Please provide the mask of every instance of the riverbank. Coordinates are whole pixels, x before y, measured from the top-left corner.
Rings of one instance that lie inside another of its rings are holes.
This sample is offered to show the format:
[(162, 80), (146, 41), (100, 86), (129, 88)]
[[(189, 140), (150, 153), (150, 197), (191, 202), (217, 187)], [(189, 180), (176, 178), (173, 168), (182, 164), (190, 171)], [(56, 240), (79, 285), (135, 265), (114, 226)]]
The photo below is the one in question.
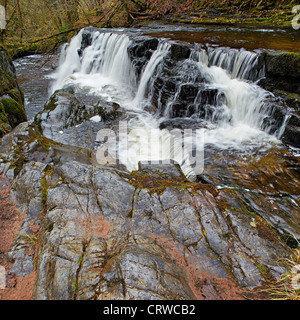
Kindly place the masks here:
[(160, 5), (156, 8), (137, 5), (135, 1), (116, 1), (113, 5), (109, 5), (111, 1), (105, 0), (101, 13), (96, 10), (90, 12), (72, 25), (58, 29), (56, 32), (52, 29), (41, 34), (33, 31), (28, 31), (25, 36), (20, 38), (17, 33), (8, 31), (3, 43), (13, 59), (32, 54), (53, 52), (62, 44), (69, 41), (80, 29), (88, 26), (92, 26), (102, 28), (110, 27), (114, 28), (121, 27), (136, 27), (155, 23), (166, 24), (172, 24), (200, 26), (204, 25), (211, 26), (227, 26), (241, 28), (260, 28), (273, 29), (279, 28), (288, 31), (295, 31), (292, 27), (292, 21), (295, 15), (292, 11), (293, 3), (269, 9), (264, 6), (242, 9), (240, 7), (212, 1), (209, 5), (204, 1), (202, 5), (190, 3), (181, 4), (176, 7), (172, 5), (172, 2), (162, 5)]
[(241, 27), (246, 27), (283, 28), (289, 29), (293, 27), (291, 23), (294, 16), (291, 10), (291, 6), (288, 6), (281, 9), (263, 10), (254, 10), (246, 12), (240, 11), (232, 11), (231, 9), (221, 8), (204, 8), (199, 10), (179, 13), (167, 16), (166, 20), (170, 22), (177, 23), (203, 24), (222, 25), (227, 25)]

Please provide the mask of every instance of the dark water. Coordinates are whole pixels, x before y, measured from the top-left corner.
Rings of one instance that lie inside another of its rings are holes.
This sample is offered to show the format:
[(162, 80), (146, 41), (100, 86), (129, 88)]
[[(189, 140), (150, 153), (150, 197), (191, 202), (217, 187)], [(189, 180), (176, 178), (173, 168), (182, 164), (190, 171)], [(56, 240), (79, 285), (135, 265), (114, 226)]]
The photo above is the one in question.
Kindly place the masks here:
[(259, 29), (216, 26), (193, 26), (181, 25), (183, 26), (173, 25), (164, 26), (154, 25), (149, 29), (145, 28), (148, 35), (155, 37), (161, 37), (193, 43), (199, 43), (220, 46), (227, 46), (233, 48), (244, 48), (248, 50), (265, 49), (296, 52), (300, 52), (300, 30), (297, 31), (292, 29), (292, 28), (288, 30), (275, 28), (271, 29), (257, 28)]
[(25, 108), (28, 120), (31, 120), (39, 111), (43, 110), (44, 105), (48, 98), (48, 89), (51, 79), (51, 75), (54, 71), (53, 68), (56, 64), (58, 60), (58, 56), (54, 55), (50, 56), (42, 55), (32, 55), (26, 57), (20, 58), (14, 61), (14, 64), (16, 68), (17, 77), (19, 85), (24, 92), (25, 102)]

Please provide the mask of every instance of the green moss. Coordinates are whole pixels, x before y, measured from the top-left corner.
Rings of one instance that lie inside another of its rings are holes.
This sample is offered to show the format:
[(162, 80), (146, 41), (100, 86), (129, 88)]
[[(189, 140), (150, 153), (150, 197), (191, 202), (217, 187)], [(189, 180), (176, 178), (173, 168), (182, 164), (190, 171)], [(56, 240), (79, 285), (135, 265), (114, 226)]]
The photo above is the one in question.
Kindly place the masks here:
[(23, 122), (27, 121), (25, 110), (22, 104), (18, 102), (11, 98), (6, 98), (1, 101), (4, 107), (5, 112), (7, 116), (9, 123), (12, 127), (14, 127)]
[(224, 234), (223, 233), (223, 237), (228, 240), (232, 237), (231, 233), (229, 232)]
[(39, 39), (33, 38), (28, 41), (24, 41), (20, 43), (18, 38), (11, 37), (6, 39), (6, 48), (10, 56), (15, 59), (32, 54), (45, 53), (52, 49), (53, 50), (63, 43), (68, 42), (68, 39), (62, 36), (61, 35), (60, 39), (55, 38), (46, 39), (43, 41), (39, 41)]
[(44, 110), (47, 110), (52, 111), (56, 109), (57, 105), (57, 98), (55, 94), (53, 95), (52, 95), (50, 99), (44, 106)]
[[(182, 22), (196, 24), (231, 25), (261, 27), (272, 27), (291, 28), (291, 22), (294, 15), (292, 14), (291, 10), (293, 6), (292, 4), (285, 5), (281, 4), (276, 5), (273, 3), (267, 6), (265, 1), (259, 1), (256, 6), (252, 0), (249, 8), (249, 1), (235, 1), (234, 3), (227, 1), (195, 1), (194, 6), (197, 11), (197, 16), (194, 11), (189, 11), (183, 16), (179, 16), (172, 21), (175, 22)], [(213, 14), (211, 13), (211, 9), (213, 9)]]
[(272, 71), (276, 74), (283, 76), (291, 76), (296, 78), (300, 77), (300, 53), (286, 52), (273, 57), (272, 66)]
[(52, 231), (54, 227), (54, 223), (52, 223), (48, 224), (46, 227), (45, 225), (45, 230), (50, 233), (52, 232), (50, 231)]
[(22, 90), (18, 88), (14, 88), (10, 90), (9, 89), (8, 95), (13, 99), (23, 104), (24, 104), (24, 94)]
[(143, 189), (148, 189), (149, 194), (155, 193), (159, 195), (163, 194), (165, 190), (169, 187), (179, 189), (189, 189), (190, 192), (196, 192), (199, 190), (205, 190), (209, 191), (212, 195), (216, 196), (218, 193), (217, 189), (211, 184), (203, 184), (199, 182), (193, 182), (189, 181), (184, 177), (170, 177), (166, 174), (154, 172), (149, 173), (142, 170), (140, 171), (133, 171), (131, 174), (132, 179), (128, 182), (136, 188)]
[(43, 176), (40, 182), (41, 186), (42, 186), (41, 195), (41, 203), (44, 209), (44, 213), (47, 209), (47, 201), (49, 185), (48, 181), (49, 175), (51, 178), (53, 174), (53, 170), (52, 167), (48, 165), (44, 170), (43, 172)]
[(100, 103), (97, 103), (95, 107), (98, 109), (98, 113), (101, 117), (104, 122), (107, 121), (115, 120), (120, 114), (121, 113), (115, 110), (109, 111), (108, 111), (106, 107), (103, 107), (98, 104)]
[(11, 128), (10, 128), (6, 112), (5, 111), (3, 104), (0, 101), (0, 138), (4, 136), (5, 134), (9, 133)]
[(30, 128), (29, 132), (30, 134), (30, 140), (33, 141), (38, 141), (38, 142), (43, 148), (47, 153), (50, 149), (50, 146), (53, 145), (59, 146), (60, 145), (59, 143), (54, 141), (47, 138), (41, 134), (39, 129), (38, 126), (33, 126), (35, 127)]
[(8, 120), (7, 115), (4, 108), (3, 104), (0, 101), (0, 123), (8, 123)]
[(266, 281), (276, 281), (276, 280), (272, 274), (270, 269), (268, 267), (257, 262), (255, 264), (261, 275), (264, 279)]
[(0, 68), (0, 94), (1, 96), (8, 93), (11, 90), (17, 86), (17, 81), (10, 75), (6, 72)]
[(25, 157), (23, 149), (24, 148), (24, 144), (22, 143), (18, 143), (14, 148), (14, 153), (13, 151), (14, 156), (13, 157), (14, 161), (11, 164), (11, 168), (15, 168), (14, 173), (15, 176), (22, 170), (23, 166), (27, 161), (27, 160)]

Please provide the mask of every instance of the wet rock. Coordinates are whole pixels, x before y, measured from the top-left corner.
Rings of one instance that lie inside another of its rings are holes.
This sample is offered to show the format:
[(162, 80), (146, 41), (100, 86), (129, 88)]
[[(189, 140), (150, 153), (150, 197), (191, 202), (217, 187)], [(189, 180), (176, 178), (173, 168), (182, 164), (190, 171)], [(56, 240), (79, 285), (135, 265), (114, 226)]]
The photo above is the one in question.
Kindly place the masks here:
[[(79, 157), (72, 159), (66, 155), (47, 163), (32, 161), (24, 164), (15, 181), (11, 200), (18, 205), (27, 217), (11, 251), (11, 259), (15, 261), (13, 271), (22, 274), (31, 272), (33, 257), (37, 263), (37, 274), (34, 297), (38, 299), (192, 299), (202, 299), (201, 289), (197, 294), (194, 289), (204, 273), (216, 278), (228, 279), (232, 276), (243, 287), (250, 288), (260, 285), (266, 276), (279, 277), (286, 269), (276, 261), (276, 256), (287, 257), (290, 252), (288, 247), (264, 219), (245, 204), (241, 195), (226, 190), (219, 192), (211, 185), (185, 181), (175, 164), (170, 166), (140, 164), (140, 171), (131, 174), (112, 168), (93, 165)], [(38, 256), (29, 255), (25, 239), (32, 234), (30, 226), (37, 223), (39, 203), (42, 216)]]
[(58, 92), (54, 93), (44, 108), (44, 111), (40, 113), (35, 117), (35, 121), (40, 127), (44, 135), (48, 138), (55, 140), (57, 135), (59, 135), (59, 132), (70, 127), (77, 125), (91, 117), (97, 115), (97, 110), (92, 106), (88, 106), (84, 105), (74, 96), (73, 92), (68, 90), (62, 90)]
[(176, 61), (179, 60), (181, 60), (189, 58), (191, 52), (190, 49), (189, 45), (185, 43), (172, 43), (171, 46), (170, 50), (171, 54), (171, 58)]
[(0, 45), (0, 136), (4, 135), (19, 124), (27, 120), (25, 112), (24, 103), (24, 96), (18, 85), (14, 66), (6, 51)]
[(191, 129), (193, 130), (201, 128), (206, 127), (206, 123), (201, 119), (197, 119), (193, 118), (189, 119), (185, 118), (172, 118), (174, 119), (163, 120), (160, 124), (160, 129), (165, 129), (171, 131), (174, 129), (180, 129), (182, 130), (187, 129)]
[(88, 28), (84, 30), (82, 34), (82, 39), (81, 46), (78, 52), (79, 55), (81, 56), (83, 52), (86, 48), (92, 44), (92, 33), (89, 31), (92, 29)]
[(190, 117), (196, 114), (199, 118), (206, 119), (212, 119), (213, 111), (223, 104), (225, 101), (225, 95), (217, 90), (219, 89), (208, 88), (204, 85), (186, 84), (182, 85), (175, 101), (170, 111), (170, 117)]
[[(246, 155), (236, 152), (234, 155), (229, 152), (207, 148), (205, 154), (205, 165), (203, 177), (206, 181), (215, 185), (221, 190), (232, 189), (232, 195), (235, 194), (234, 198), (240, 198), (245, 200), (249, 207), (246, 211), (251, 211), (255, 212), (265, 219), (278, 233), (278, 236), (285, 238), (287, 233), (291, 236), (287, 238), (300, 238), (300, 229), (298, 224), (300, 220), (298, 209), (300, 199), (298, 193), (299, 177), (297, 173), (298, 162), (291, 152), (285, 149), (283, 146), (267, 150), (253, 150), (252, 154)], [(268, 235), (268, 232), (262, 234)]]
[(300, 94), (300, 55), (297, 53), (277, 53), (265, 51), (263, 54), (263, 59), (264, 57), (266, 72), (266, 78), (259, 83), (269, 90), (274, 91), (275, 89), (282, 90), (294, 93)]
[[(34, 260), (37, 271), (34, 299), (76, 300), (99, 299), (201, 299), (205, 296), (217, 294), (212, 284), (204, 281), (207, 277), (224, 281), (234, 281), (240, 286), (250, 289), (260, 285), (267, 279), (277, 279), (287, 270), (277, 257), (288, 258), (291, 252), (286, 236), (299, 238), (299, 178), (297, 174), (297, 160), (286, 149), (262, 150), (253, 150), (252, 154), (210, 149), (206, 150), (205, 157), (206, 165), (202, 176), (195, 182), (188, 181), (182, 174), (177, 165), (140, 163), (139, 170), (130, 173), (115, 167), (101, 166), (93, 162), (92, 142), (99, 128), (115, 127), (114, 121), (122, 118), (124, 114), (118, 105), (107, 104), (108, 109), (102, 110), (92, 98), (78, 95), (73, 88), (55, 92), (44, 111), (36, 117), (35, 122), (21, 125), (4, 139), (0, 148), (1, 158), (0, 170), (7, 175), (12, 166), (15, 180), (10, 197), (26, 217), (19, 234), (15, 240), (9, 254), (13, 263), (13, 272), (22, 275), (32, 273)], [(167, 96), (165, 102), (178, 98), (181, 105), (176, 112), (181, 115), (185, 110), (182, 105), (186, 104), (191, 115), (204, 109), (204, 118), (209, 117), (209, 106), (222, 104), (222, 93), (208, 86), (209, 81), (203, 74), (196, 78), (188, 72), (197, 66), (190, 61), (181, 61), (189, 54), (187, 48), (177, 45), (162, 67), (162, 76), (155, 78), (153, 90), (164, 90)], [(140, 59), (140, 69), (145, 63), (144, 56), (150, 56), (158, 42), (151, 39), (130, 49)], [(93, 124), (88, 120), (95, 115), (106, 121)], [(164, 126), (185, 126), (184, 122), (169, 121)], [(156, 105), (159, 112), (167, 111), (160, 98)], [(186, 84), (179, 88), (176, 84), (176, 73)], [(284, 114), (276, 111), (268, 116), (278, 119)], [(80, 149), (75, 136), (85, 141)], [(290, 126), (297, 125), (297, 118), (291, 118)], [(84, 40), (84, 46), (89, 45), (89, 37)], [(174, 97), (174, 92), (179, 92), (179, 97)], [(35, 250), (29, 250), (31, 244)]]
[(153, 244), (145, 244), (141, 245), (129, 245), (124, 251), (124, 249), (114, 258), (109, 261), (109, 265), (106, 273), (104, 274), (102, 283), (100, 285), (98, 299), (104, 300), (117, 299), (134, 299), (149, 300), (153, 299), (158, 300), (169, 300), (196, 299), (187, 282), (187, 275), (183, 268), (177, 266), (160, 246)]
[(157, 48), (159, 43), (159, 40), (155, 38), (145, 38), (141, 40), (140, 38), (134, 38), (134, 39), (133, 43), (129, 46), (128, 50), (129, 56), (136, 69), (137, 75), (140, 75), (143, 68), (150, 59), (153, 53)]
[(184, 177), (179, 165), (173, 161), (173, 164), (171, 160), (170, 159), (170, 164), (153, 164), (153, 160), (151, 163), (141, 162), (140, 161), (138, 166), (140, 170), (150, 175), (159, 177), (162, 176), (168, 176), (169, 178), (176, 177)]
[(77, 94), (74, 88), (70, 87), (69, 88), (56, 91), (45, 105), (44, 110), (36, 115), (34, 120), (44, 136), (50, 139), (64, 144), (85, 147), (89, 149), (94, 149), (96, 137), (99, 130), (112, 124), (112, 122), (119, 120), (125, 117), (124, 110), (116, 103), (105, 103), (94, 97), (87, 94)]
[(283, 133), (282, 136), (282, 141), (287, 144), (293, 146), (297, 148), (300, 148), (300, 117), (296, 115), (291, 115), (291, 116), (288, 120)]

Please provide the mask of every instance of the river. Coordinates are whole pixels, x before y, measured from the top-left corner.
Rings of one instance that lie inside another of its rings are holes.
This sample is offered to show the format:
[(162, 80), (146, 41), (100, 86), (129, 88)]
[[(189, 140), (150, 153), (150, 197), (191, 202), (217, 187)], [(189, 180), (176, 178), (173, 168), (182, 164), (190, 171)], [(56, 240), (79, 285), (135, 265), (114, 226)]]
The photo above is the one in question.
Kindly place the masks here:
[[(300, 36), (298, 31), (282, 29), (277, 28), (271, 29), (238, 28), (222, 26), (167, 25), (155, 24), (148, 26), (143, 26), (128, 29), (129, 32), (134, 32), (138, 34), (189, 42), (195, 43), (209, 44), (213, 46), (227, 46), (233, 48), (243, 48), (250, 50), (269, 49), (296, 52), (300, 52)], [(39, 55), (33, 55), (20, 58), (14, 61), (16, 68), (19, 83), (25, 94), (26, 108), (26, 112), (29, 119), (32, 119), (36, 113), (42, 110), (45, 103), (49, 97), (49, 87), (54, 68), (58, 65), (58, 54), (49, 56)]]
[[(35, 119), (44, 136), (59, 143), (51, 143), (37, 134), (37, 129), (31, 126), (35, 141), (24, 142), (25, 163), (14, 184), (15, 192), (31, 213), (29, 217), (36, 226), (36, 215), (43, 211), (42, 233), (44, 245), (40, 248), (37, 287), (39, 291), (38, 298), (60, 297), (93, 298), (123, 297), (128, 287), (146, 292), (147, 296), (134, 294), (128, 298), (148, 297), (148, 288), (155, 289), (174, 283), (187, 271), (199, 289), (213, 275), (223, 282), (229, 273), (242, 286), (252, 288), (262, 284), (263, 279), (276, 279), (284, 272), (277, 260), (283, 260), (291, 248), (299, 248), (300, 234), (300, 150), (283, 140), (283, 135), (291, 118), (297, 119), (296, 108), (288, 107), (285, 100), (259, 84), (267, 75), (265, 60), (261, 59), (261, 49), (299, 52), (298, 32), (276, 29), (248, 29), (214, 26), (154, 25), (126, 29), (104, 29), (88, 28), (80, 32), (54, 56), (37, 55), (21, 58), (15, 61), (20, 86), (24, 90), (28, 119)], [(179, 271), (172, 281), (172, 265), (163, 261), (170, 258)], [(106, 293), (106, 289), (119, 291), (120, 281), (124, 286), (123, 294)], [(170, 160), (177, 162), (183, 171), (178, 170)], [(21, 129), (18, 144), (24, 134)], [(156, 274), (168, 276), (168, 281)], [(160, 297), (168, 298), (169, 293)]]
[[(195, 138), (204, 162), (204, 150), (211, 148), (221, 151), (250, 154), (271, 149), (275, 146), (279, 149), (285, 148), (280, 140), (286, 122), (284, 116), (275, 127), (272, 119), (273, 95), (256, 84), (258, 80), (264, 77), (264, 67), (259, 65), (258, 53), (262, 48), (299, 51), (298, 34), (293, 31), (277, 29), (245, 29), (226, 27), (154, 25), (128, 29), (100, 30), (91, 28), (85, 34), (82, 30), (67, 46), (62, 47), (60, 58), (56, 55), (50, 56), (37, 55), (21, 58), (15, 61), (19, 82), (25, 94), (26, 110), (29, 119), (43, 109), (43, 105), (54, 91), (66, 87), (73, 87), (76, 92), (85, 95), (91, 95), (103, 101), (114, 102), (121, 106), (129, 116), (126, 124), (131, 131), (130, 142), (119, 146), (119, 154), (115, 155), (130, 170), (137, 169), (139, 161), (172, 159), (180, 163), (186, 176), (195, 179), (195, 174), (189, 165), (195, 158), (191, 156), (195, 149)], [(170, 146), (170, 129), (197, 129), (196, 135), (187, 133), (184, 152), (178, 152), (179, 145)], [(191, 44), (188, 55), (180, 58), (178, 63), (170, 62), (168, 56), (182, 54), (182, 48), (177, 52), (173, 40), (184, 40)], [(70, 134), (60, 130), (60, 141), (68, 141)], [(148, 39), (148, 53), (149, 58), (144, 57), (141, 50), (145, 50), (144, 39)], [(83, 141), (76, 141), (80, 147), (87, 147)], [(148, 37), (155, 37), (160, 39), (156, 44)], [(294, 156), (298, 156), (298, 149), (292, 148)], [(76, 125), (77, 137), (81, 134)], [(93, 120), (89, 126), (97, 126)], [(205, 164), (201, 162), (199, 173)], [(147, 112), (155, 108), (157, 112)], [(181, 120), (179, 127), (176, 118)], [(223, 48), (224, 44), (231, 48)], [(159, 148), (152, 147), (159, 144)], [(84, 45), (84, 41), (90, 42)]]

